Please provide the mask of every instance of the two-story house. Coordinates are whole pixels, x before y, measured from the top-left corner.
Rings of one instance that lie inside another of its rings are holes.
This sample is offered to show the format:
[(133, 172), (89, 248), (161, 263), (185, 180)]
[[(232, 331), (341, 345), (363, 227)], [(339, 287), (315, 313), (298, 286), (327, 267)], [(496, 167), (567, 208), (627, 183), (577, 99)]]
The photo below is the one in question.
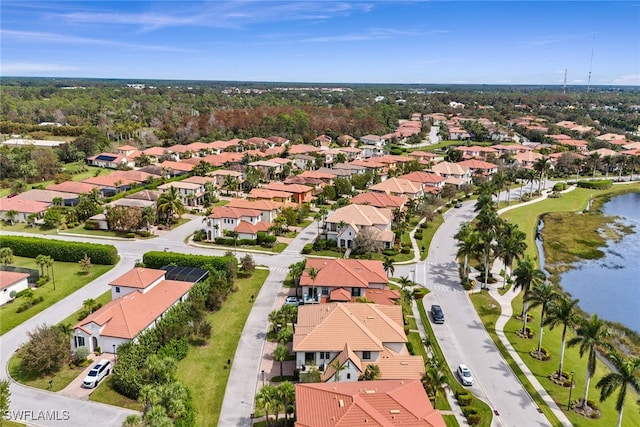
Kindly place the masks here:
[(358, 205), (352, 204), (338, 209), (332, 214), (326, 218), (325, 223), (327, 238), (336, 241), (339, 248), (352, 248), (355, 237), (358, 233), (365, 231), (369, 232), (372, 238), (381, 243), (383, 248), (391, 248), (395, 239), (395, 234), (391, 231), (392, 215), (391, 209), (373, 207), (368, 205)]

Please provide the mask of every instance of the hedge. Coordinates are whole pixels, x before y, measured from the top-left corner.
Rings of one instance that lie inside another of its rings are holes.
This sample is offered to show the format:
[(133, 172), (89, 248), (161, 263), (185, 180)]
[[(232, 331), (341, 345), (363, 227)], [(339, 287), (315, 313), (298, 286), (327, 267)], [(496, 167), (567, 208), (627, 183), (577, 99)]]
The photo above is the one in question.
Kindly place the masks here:
[(227, 257), (185, 254), (172, 252), (154, 251), (150, 251), (143, 254), (143, 263), (148, 268), (158, 269), (167, 265), (178, 265), (184, 267), (191, 267), (207, 269), (212, 268), (215, 270), (224, 271), (229, 260), (232, 259), (237, 262), (234, 257)]
[(611, 187), (613, 183), (612, 180), (593, 180), (591, 181), (579, 181), (577, 185), (581, 188), (592, 189), (607, 189)]
[(33, 237), (11, 236), (0, 236), (0, 247), (10, 247), (13, 251), (14, 255), (30, 258), (35, 258), (39, 255), (47, 255), (52, 257), (55, 261), (70, 262), (76, 263), (83, 259), (85, 254), (90, 258), (93, 264), (110, 265), (115, 265), (118, 261), (118, 256), (117, 249), (112, 245), (63, 241)]

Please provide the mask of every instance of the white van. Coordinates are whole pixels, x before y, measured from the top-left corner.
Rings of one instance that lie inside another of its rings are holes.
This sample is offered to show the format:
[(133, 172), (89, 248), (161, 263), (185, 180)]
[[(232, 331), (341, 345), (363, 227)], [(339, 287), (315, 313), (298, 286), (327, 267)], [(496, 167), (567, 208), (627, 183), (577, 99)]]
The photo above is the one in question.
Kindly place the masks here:
[(93, 367), (85, 378), (83, 382), (83, 387), (90, 388), (95, 388), (102, 379), (109, 374), (111, 369), (111, 365), (110, 361), (106, 359), (102, 359)]

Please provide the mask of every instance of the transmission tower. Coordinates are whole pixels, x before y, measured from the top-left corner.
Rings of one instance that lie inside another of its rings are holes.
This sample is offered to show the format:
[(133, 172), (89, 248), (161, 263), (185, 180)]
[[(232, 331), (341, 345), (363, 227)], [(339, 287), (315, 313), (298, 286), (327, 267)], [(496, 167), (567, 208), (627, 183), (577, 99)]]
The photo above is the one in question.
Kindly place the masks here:
[(591, 91), (590, 90), (590, 85), (592, 72), (592, 68), (594, 51), (595, 40), (595, 36), (594, 35), (593, 40), (591, 54), (589, 71), (588, 76), (588, 85), (587, 92)]

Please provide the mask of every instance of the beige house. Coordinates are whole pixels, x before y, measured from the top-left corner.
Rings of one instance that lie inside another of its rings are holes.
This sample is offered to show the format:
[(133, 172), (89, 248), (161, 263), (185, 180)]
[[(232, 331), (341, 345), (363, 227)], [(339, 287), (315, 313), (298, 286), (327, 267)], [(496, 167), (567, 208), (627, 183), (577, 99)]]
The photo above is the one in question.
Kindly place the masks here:
[(357, 234), (365, 230), (371, 233), (372, 237), (383, 244), (383, 248), (392, 248), (395, 237), (394, 233), (391, 231), (392, 213), (390, 209), (373, 207), (368, 205), (357, 205), (353, 204), (338, 209), (325, 220), (325, 225), (328, 239), (337, 241), (338, 247), (352, 248), (354, 239)]
[[(335, 375), (338, 381), (356, 381), (368, 364), (376, 364), (380, 369), (380, 379), (420, 379), (424, 373), (424, 363), (421, 356), (411, 356), (406, 347), (407, 340), (403, 327), (402, 307), (395, 305), (385, 305), (354, 303), (330, 303), (300, 306), (293, 342), (293, 351), (296, 357), (296, 366), (303, 372), (315, 366), (321, 371), (323, 382), (336, 380)], [(339, 372), (334, 368), (337, 362), (343, 369)]]
[(461, 166), (460, 164), (445, 161), (439, 163), (432, 166), (431, 170), (435, 173), (440, 175), (446, 178), (454, 178), (460, 181), (460, 183), (471, 183), (471, 172), (469, 168)]
[(397, 178), (394, 177), (383, 181), (377, 184), (370, 186), (369, 190), (373, 192), (380, 192), (398, 196), (404, 196), (410, 199), (418, 199), (424, 195), (424, 191), (421, 184), (407, 179)]

